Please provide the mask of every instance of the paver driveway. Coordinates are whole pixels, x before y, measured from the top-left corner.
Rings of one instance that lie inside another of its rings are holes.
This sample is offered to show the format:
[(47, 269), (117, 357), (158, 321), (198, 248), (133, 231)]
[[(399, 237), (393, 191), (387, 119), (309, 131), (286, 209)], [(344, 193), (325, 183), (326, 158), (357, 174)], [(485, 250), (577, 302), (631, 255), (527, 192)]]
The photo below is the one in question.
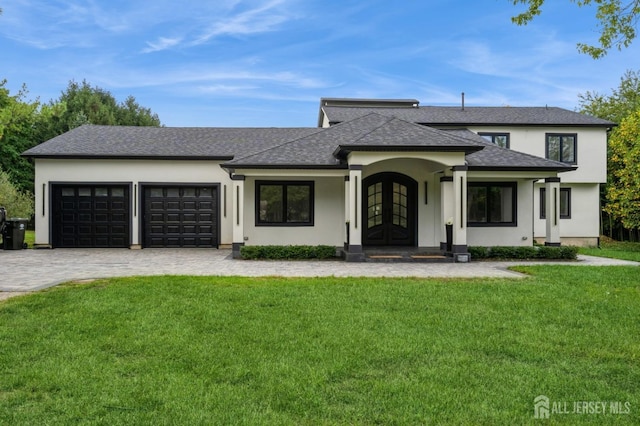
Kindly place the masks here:
[[(372, 276), (459, 277), (522, 277), (518, 273), (506, 270), (514, 262), (472, 262), (467, 264), (437, 263), (347, 263), (339, 260), (333, 261), (248, 261), (231, 259), (231, 251), (224, 249), (184, 249), (146, 249), (142, 250), (110, 249), (4, 250), (0, 250), (0, 292), (26, 292), (42, 289), (67, 281), (122, 276), (147, 275), (218, 275), (265, 276)], [(578, 264), (600, 265), (621, 264), (638, 265), (638, 263), (585, 256), (581, 256)]]

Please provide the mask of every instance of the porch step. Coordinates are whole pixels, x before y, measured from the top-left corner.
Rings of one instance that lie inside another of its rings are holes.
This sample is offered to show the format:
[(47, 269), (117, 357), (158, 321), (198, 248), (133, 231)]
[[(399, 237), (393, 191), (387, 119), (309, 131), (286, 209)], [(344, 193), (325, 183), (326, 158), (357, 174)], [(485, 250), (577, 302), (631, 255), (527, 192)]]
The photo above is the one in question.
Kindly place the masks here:
[(399, 253), (395, 252), (391, 253), (379, 253), (381, 252), (367, 253), (365, 250), (365, 260), (369, 262), (413, 262), (436, 263), (449, 263), (453, 262), (453, 258), (440, 253), (417, 253), (413, 252)]

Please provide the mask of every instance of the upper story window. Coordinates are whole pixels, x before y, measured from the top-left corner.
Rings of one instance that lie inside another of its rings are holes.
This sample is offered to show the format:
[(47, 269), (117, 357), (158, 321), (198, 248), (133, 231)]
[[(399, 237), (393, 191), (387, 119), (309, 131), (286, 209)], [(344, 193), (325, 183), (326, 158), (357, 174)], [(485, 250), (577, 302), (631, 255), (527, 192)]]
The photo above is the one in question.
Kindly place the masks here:
[(498, 146), (505, 148), (510, 148), (510, 133), (497, 133), (483, 132), (479, 132), (478, 135), (482, 137), (488, 141)]
[(485, 183), (469, 182), (467, 191), (468, 203), (468, 226), (516, 226), (516, 215), (517, 183), (513, 182), (491, 182)]
[(575, 164), (577, 163), (577, 134), (546, 133), (546, 158), (548, 159), (566, 163)]
[(256, 181), (256, 225), (289, 226), (312, 226), (314, 217), (314, 183), (310, 181)]

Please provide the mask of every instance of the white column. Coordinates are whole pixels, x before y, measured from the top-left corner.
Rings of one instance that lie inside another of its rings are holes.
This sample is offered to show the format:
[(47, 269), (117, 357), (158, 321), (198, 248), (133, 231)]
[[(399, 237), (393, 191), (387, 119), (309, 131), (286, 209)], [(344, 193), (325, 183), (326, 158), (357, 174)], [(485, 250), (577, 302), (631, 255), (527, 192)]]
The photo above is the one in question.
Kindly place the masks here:
[(440, 246), (441, 250), (445, 250), (447, 241), (446, 234), (446, 225), (449, 220), (453, 220), (453, 176), (444, 176), (440, 178), (441, 196), (441, 200), (440, 207), (441, 213), (440, 217), (441, 221), (440, 228), (441, 233), (440, 240)]
[(140, 211), (141, 206), (140, 200), (144, 198), (144, 194), (140, 193), (141, 189), (139, 182), (135, 181), (130, 185), (130, 197), (133, 215), (131, 219), (131, 242), (130, 249), (141, 249), (141, 242), (139, 238), (141, 222), (144, 220), (144, 212)]
[(232, 233), (232, 253), (234, 258), (240, 258), (240, 249), (244, 244), (244, 190), (245, 176), (241, 175), (234, 175), (232, 178), (233, 182), (232, 189), (232, 209), (231, 207), (233, 224)]
[(349, 165), (349, 220), (349, 246), (346, 255), (346, 261), (364, 261), (364, 256), (362, 249), (362, 185), (362, 171), (363, 167), (360, 165)]
[(344, 182), (344, 220), (345, 224), (344, 228), (344, 249), (348, 251), (349, 237), (349, 230), (347, 230), (347, 227), (350, 226), (350, 210), (350, 177), (345, 175)]
[(552, 246), (560, 246), (561, 242), (560, 237), (560, 178), (555, 177), (545, 179), (545, 206), (546, 228), (546, 236), (545, 245)]
[(452, 250), (454, 254), (454, 258), (459, 259), (458, 254), (465, 254), (464, 261), (468, 261), (467, 234), (467, 174), (468, 166), (455, 166), (452, 168), (453, 174), (453, 192), (454, 196), (453, 229), (453, 245)]

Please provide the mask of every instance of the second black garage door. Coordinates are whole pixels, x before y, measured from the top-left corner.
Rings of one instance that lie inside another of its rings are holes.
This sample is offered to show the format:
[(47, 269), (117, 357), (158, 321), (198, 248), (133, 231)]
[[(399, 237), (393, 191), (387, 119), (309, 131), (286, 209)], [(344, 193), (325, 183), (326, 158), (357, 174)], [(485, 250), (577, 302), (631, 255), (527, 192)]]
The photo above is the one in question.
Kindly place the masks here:
[(202, 186), (185, 186), (173, 185), (171, 186), (143, 186), (144, 196), (143, 204), (144, 214), (143, 247), (218, 247), (219, 242), (218, 191), (218, 185)]

